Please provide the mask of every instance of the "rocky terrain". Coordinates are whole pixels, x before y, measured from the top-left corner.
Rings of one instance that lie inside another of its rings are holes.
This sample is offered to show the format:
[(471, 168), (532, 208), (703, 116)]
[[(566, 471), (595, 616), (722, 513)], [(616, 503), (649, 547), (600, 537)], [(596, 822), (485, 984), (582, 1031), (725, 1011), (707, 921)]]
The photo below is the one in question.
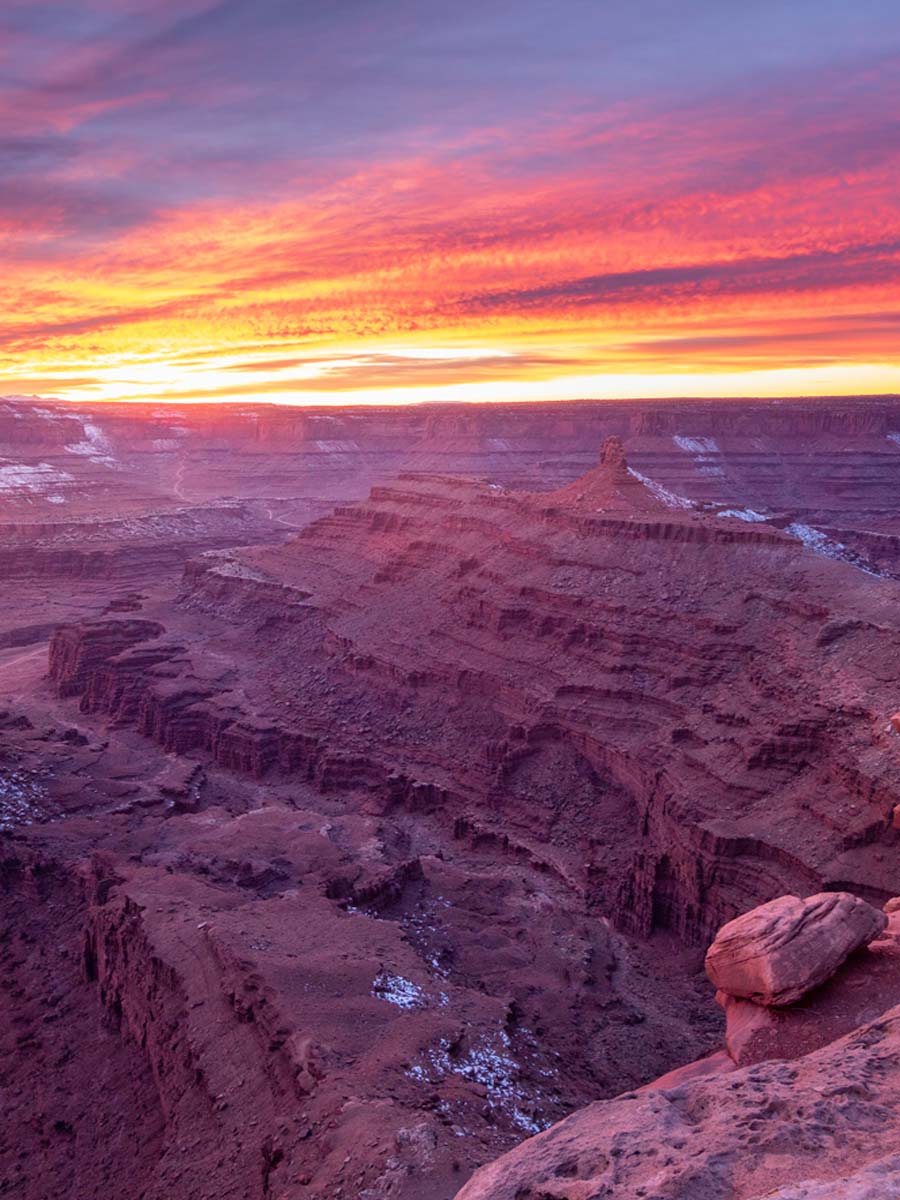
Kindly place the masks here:
[[(900, 892), (898, 747), (900, 403), (884, 400), (493, 407), (333, 413), (274, 409), (77, 412), (49, 402), (0, 405), (0, 557), (8, 582), (0, 597), (0, 993), (4, 1049), (1, 1175), (11, 1196), (241, 1197), (512, 1198), (793, 1196), (855, 1172), (854, 1195), (889, 1195), (883, 1149), (871, 1130), (894, 1119), (887, 1066), (896, 1052), (896, 936), (878, 911)], [(798, 926), (825, 929), (800, 958), (812, 972), (773, 991), (771, 972), (746, 989), (707, 980), (703, 956), (722, 926), (776, 897), (824, 894)], [(744, 1160), (762, 1152), (795, 1165), (764, 1176)], [(669, 1173), (640, 1148), (673, 1146)]]
[[(727, 1048), (611, 1101), (592, 1104), (479, 1171), (459, 1194), (459, 1200), (584, 1200), (589, 1197), (664, 1197), (676, 1200), (889, 1200), (900, 1195), (900, 1157), (874, 1133), (893, 1131), (899, 1118), (896, 1078), (900, 1031), (900, 900), (888, 902), (888, 915), (848, 893), (825, 893), (805, 900), (785, 895), (735, 919), (720, 931), (706, 957), (710, 980), (727, 986), (716, 995), (728, 1012)], [(751, 1025), (756, 1038), (745, 1037)], [(763, 979), (764, 989), (751, 991)]]

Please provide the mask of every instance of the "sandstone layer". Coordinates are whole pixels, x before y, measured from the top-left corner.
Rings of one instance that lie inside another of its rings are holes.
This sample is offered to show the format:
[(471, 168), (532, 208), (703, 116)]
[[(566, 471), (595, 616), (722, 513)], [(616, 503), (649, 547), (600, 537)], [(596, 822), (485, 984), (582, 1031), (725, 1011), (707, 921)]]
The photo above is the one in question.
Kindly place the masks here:
[(706, 971), (713, 985), (727, 995), (767, 1006), (791, 1005), (829, 978), (853, 951), (872, 942), (888, 925), (885, 914), (849, 893), (823, 893), (802, 900), (795, 896), (779, 897), (730, 922), (719, 931), (705, 958)]
[[(0, 596), (0, 952), (8, 1114), (0, 1156), (17, 1194), (187, 1198), (449, 1200), (476, 1169), (581, 1108), (630, 1088), (651, 1131), (673, 1088), (699, 1087), (695, 1129), (740, 1074), (739, 1109), (755, 1125), (757, 1092), (784, 1098), (776, 1067), (755, 1088), (721, 1049), (726, 1024), (703, 974), (703, 952), (722, 924), (777, 895), (846, 892), (879, 906), (900, 892), (894, 811), (900, 802), (896, 680), (900, 649), (893, 550), (897, 404), (888, 400), (827, 405), (580, 405), (339, 415), (267, 410), (90, 413), (16, 404), (0, 430), (15, 489), (0, 499), (9, 587)], [(884, 964), (880, 997), (890, 997), (888, 930), (812, 995), (826, 994), (868, 954)], [(860, 1188), (886, 1170), (858, 1133)], [(747, 1146), (710, 1125), (706, 1144), (738, 1159)], [(820, 1086), (865, 1088), (822, 1058)], [(781, 1033), (774, 1050), (824, 1049), (814, 1036)], [(633, 1154), (632, 1134), (613, 1116), (616, 1158)], [(104, 1095), (71, 1099), (82, 1078), (104, 1080)], [(563, 1178), (579, 1200), (593, 1194), (577, 1169)], [(838, 1000), (822, 1026), (843, 1037)], [(858, 1101), (860, 1130), (872, 1119), (868, 1096)], [(772, 1188), (819, 1177), (773, 1178)]]

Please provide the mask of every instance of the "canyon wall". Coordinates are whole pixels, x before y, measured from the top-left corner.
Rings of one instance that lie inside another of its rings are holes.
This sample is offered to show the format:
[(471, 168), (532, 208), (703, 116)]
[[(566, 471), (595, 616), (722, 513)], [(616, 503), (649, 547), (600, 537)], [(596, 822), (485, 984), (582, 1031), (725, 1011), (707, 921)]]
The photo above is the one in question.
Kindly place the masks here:
[[(0, 1145), (0, 1167), (26, 1200), (115, 1190), (133, 1199), (450, 1200), (474, 1171), (530, 1136), (575, 1139), (612, 1160), (610, 1147), (574, 1113), (599, 1100), (612, 1142), (631, 1162), (638, 1135), (705, 1138), (712, 1157), (675, 1180), (686, 1197), (747, 1147), (702, 1114), (721, 1107), (754, 1126), (771, 1101), (793, 1115), (782, 1067), (752, 1070), (735, 1093), (710, 1078), (693, 1094), (647, 1101), (637, 1088), (723, 1045), (724, 1023), (702, 971), (702, 951), (724, 921), (776, 895), (843, 890), (880, 904), (900, 892), (896, 859), (900, 772), (898, 757), (897, 401), (498, 406), (327, 412), (266, 408), (78, 411), (45, 402), (0, 405), (0, 676), (0, 990), (10, 1114)], [(854, 1086), (877, 1075), (896, 1038), (887, 1017), (875, 1032), (795, 1072), (798, 1088)], [(596, 1162), (564, 1155), (535, 1183), (527, 1143), (513, 1194), (570, 1196), (598, 1175)], [(648, 1184), (638, 1169), (619, 1180), (629, 1197)], [(863, 1146), (854, 1164), (873, 1173), (879, 1163)], [(840, 1076), (839, 1054), (860, 1067), (853, 1079)], [(864, 1132), (874, 1109), (856, 1106)]]
[(362, 499), (371, 486), (407, 470), (484, 477), (509, 487), (552, 490), (592, 467), (597, 445), (609, 435), (627, 440), (631, 465), (666, 487), (693, 499), (758, 507), (773, 513), (789, 510), (825, 523), (892, 522), (896, 515), (892, 499), (900, 474), (900, 405), (894, 396), (829, 400), (651, 401), (583, 401), (551, 404), (415, 405), (384, 408), (300, 409), (275, 405), (189, 406), (104, 405), (89, 409), (45, 401), (0, 401), (0, 500), (29, 516), (48, 510), (58, 519), (84, 503), (87, 481), (94, 500), (123, 509), (163, 497), (206, 502), (212, 498), (255, 497), (272, 500), (293, 524), (308, 521), (336, 501)]
[[(698, 943), (750, 902), (785, 890), (844, 885), (884, 899), (900, 888), (882, 851), (894, 844), (893, 809), (900, 800), (898, 767), (887, 723), (896, 697), (875, 663), (896, 660), (900, 643), (888, 600), (896, 585), (855, 566), (813, 554), (803, 541), (770, 524), (668, 508), (647, 491), (641, 512), (587, 511), (581, 501), (607, 470), (600, 466), (579, 492), (522, 494), (450, 479), (411, 475), (311, 525), (284, 546), (202, 556), (187, 568), (178, 604), (127, 649), (111, 636), (109, 623), (60, 630), (51, 644), (51, 674), (60, 695), (79, 693), (82, 710), (132, 724), (172, 753), (199, 752), (220, 766), (261, 778), (298, 776), (326, 791), (365, 789), (383, 812), (398, 804), (425, 805), (465, 838), (494, 840), (565, 880), (586, 904), (632, 935), (667, 929)], [(238, 670), (226, 688), (202, 675), (203, 646), (227, 654)], [(120, 621), (118, 638), (130, 636), (133, 623)]]

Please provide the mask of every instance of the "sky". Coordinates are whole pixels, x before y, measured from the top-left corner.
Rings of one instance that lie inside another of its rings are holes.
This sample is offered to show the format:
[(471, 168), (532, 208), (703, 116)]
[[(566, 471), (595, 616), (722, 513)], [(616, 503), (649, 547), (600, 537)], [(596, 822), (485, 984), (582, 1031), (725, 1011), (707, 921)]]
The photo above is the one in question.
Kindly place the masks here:
[(5, 0), (0, 8), (0, 393), (100, 400), (338, 403), (644, 396), (845, 394), (900, 391), (900, 2), (891, 0), (433, 0)]

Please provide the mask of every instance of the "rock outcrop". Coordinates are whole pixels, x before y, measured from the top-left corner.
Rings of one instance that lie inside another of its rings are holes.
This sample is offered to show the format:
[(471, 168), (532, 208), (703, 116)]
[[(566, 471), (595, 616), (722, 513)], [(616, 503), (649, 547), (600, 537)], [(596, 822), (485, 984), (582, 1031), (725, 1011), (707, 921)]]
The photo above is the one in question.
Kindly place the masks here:
[(720, 930), (706, 956), (706, 972), (715, 987), (728, 995), (766, 1006), (791, 1005), (828, 979), (854, 950), (866, 945), (886, 929), (887, 916), (859, 898), (847, 893), (824, 893), (804, 899), (794, 896), (779, 897), (733, 920)]
[(61, 697), (77, 695), (83, 692), (101, 665), (138, 643), (157, 637), (164, 632), (163, 626), (156, 622), (141, 619), (121, 620), (113, 619), (60, 628), (54, 631), (50, 641), (49, 654), (49, 672), (57, 693)]
[(732, 1061), (740, 1066), (771, 1059), (792, 1059), (822, 1047), (870, 1021), (900, 1001), (900, 912), (895, 899), (885, 905), (886, 929), (864, 947), (852, 953), (827, 981), (804, 994), (800, 1002), (786, 1006), (768, 1006), (718, 992), (716, 998), (726, 1015), (725, 1047)]
[(900, 1194), (900, 1166), (890, 1144), (900, 1132), (900, 1076), (895, 1068), (900, 1050), (900, 1006), (844, 1038), (796, 1062), (772, 1062), (666, 1089), (629, 1094), (587, 1107), (478, 1172), (458, 1194), (457, 1200), (585, 1200), (596, 1197), (637, 1200), (641, 1197), (746, 1200), (843, 1198), (858, 1195), (887, 1200)]
[[(775, 1007), (718, 993), (728, 1015), (727, 1048), (674, 1071), (635, 1092), (586, 1107), (482, 1170), (458, 1193), (457, 1200), (590, 1200), (596, 1197), (755, 1200), (881, 1200), (900, 1196), (900, 1157), (886, 1150), (882, 1138), (869, 1136), (881, 1119), (900, 1126), (893, 1066), (900, 1052), (900, 926), (891, 926), (900, 904), (890, 901), (888, 917), (850, 896), (784, 897), (744, 915), (723, 929), (710, 951), (714, 963), (728, 963), (728, 952), (745, 951), (755, 966), (736, 978), (766, 978)], [(810, 990), (791, 984), (803, 1005), (788, 1007), (779, 988), (792, 949), (799, 963), (790, 978), (822, 974), (810, 961), (831, 961), (836, 941), (865, 943), (872, 928), (879, 934), (887, 924), (887, 933), (873, 941), (871, 953), (861, 951), (831, 969), (829, 981)]]
[[(568, 508), (579, 508), (595, 513), (627, 513), (632, 516), (642, 513), (659, 514), (667, 509), (665, 497), (676, 498), (664, 488), (657, 488), (656, 494), (647, 486), (643, 476), (629, 468), (622, 439), (615, 435), (605, 439), (600, 449), (597, 466), (566, 486), (543, 496), (544, 502), (563, 505)], [(679, 499), (678, 504), (686, 509), (692, 507), (688, 501)]]

